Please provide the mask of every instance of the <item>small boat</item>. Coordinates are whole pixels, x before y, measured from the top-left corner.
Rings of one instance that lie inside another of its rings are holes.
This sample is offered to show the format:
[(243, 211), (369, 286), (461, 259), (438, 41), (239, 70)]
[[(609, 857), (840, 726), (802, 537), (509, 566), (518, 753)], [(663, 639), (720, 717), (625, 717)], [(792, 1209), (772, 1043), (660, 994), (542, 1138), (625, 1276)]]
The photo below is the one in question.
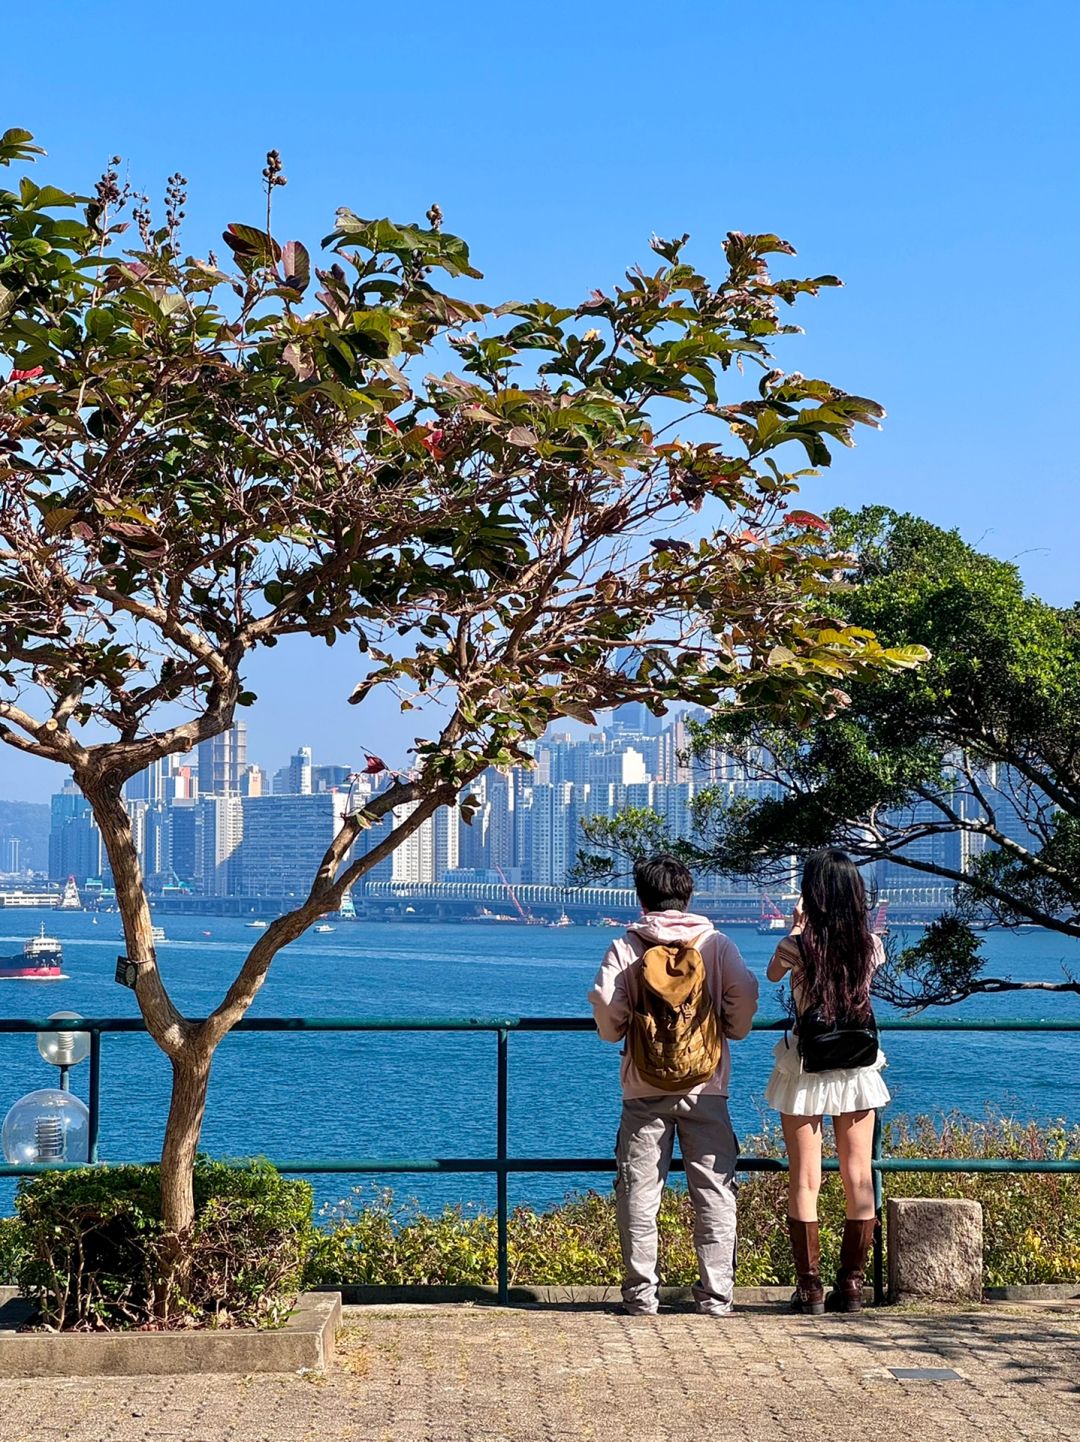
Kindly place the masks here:
[(28, 939), (24, 944), (22, 954), (0, 960), (0, 979), (56, 980), (65, 978), (61, 968), (62, 956), (62, 946), (58, 939), (46, 935), (44, 922), (42, 922), (39, 935)]
[(573, 925), (572, 921), (564, 909), (557, 918), (549, 922), (550, 927), (560, 928)]
[(212, 937), (212, 931), (204, 929), (201, 933), (203, 937)]
[(259, 930), (266, 929), (268, 924), (265, 920), (257, 919), (246, 923), (248, 928), (261, 929)]
[(153, 925), (151, 929), (153, 943), (162, 943), (168, 940), (164, 928), (159, 925)]
[(760, 919), (756, 929), (759, 935), (767, 935), (782, 932), (788, 930), (788, 922), (783, 912), (767, 897), (762, 897)]
[(333, 926), (326, 924), (319, 924), (314, 929), (315, 932), (322, 934), (332, 933), (335, 930)]

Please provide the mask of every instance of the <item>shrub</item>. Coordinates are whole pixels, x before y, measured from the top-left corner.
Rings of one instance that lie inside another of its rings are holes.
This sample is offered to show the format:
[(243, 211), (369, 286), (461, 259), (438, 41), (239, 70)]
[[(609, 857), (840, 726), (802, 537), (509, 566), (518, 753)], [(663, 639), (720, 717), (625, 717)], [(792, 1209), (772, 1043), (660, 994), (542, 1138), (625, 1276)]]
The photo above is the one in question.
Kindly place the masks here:
[[(325, 1210), (311, 1250), (308, 1277), (312, 1284), (367, 1285), (491, 1285), (497, 1276), (496, 1219), (477, 1208), (447, 1207), (438, 1215), (425, 1214), (416, 1203), (400, 1203), (388, 1189), (371, 1194), (358, 1187), (340, 1206)], [(983, 1203), (986, 1235), (985, 1278), (988, 1285), (1048, 1281), (1080, 1281), (1080, 1175), (911, 1173), (886, 1175), (885, 1194), (968, 1197)], [(593, 1191), (569, 1196), (562, 1204), (542, 1212), (519, 1206), (510, 1216), (508, 1230), (511, 1283), (541, 1285), (617, 1285), (621, 1278), (620, 1250), (612, 1195)], [(1080, 1156), (1080, 1128), (1024, 1126), (1000, 1118), (981, 1123), (951, 1116), (937, 1121), (924, 1117), (886, 1125), (885, 1154), (898, 1156), (1043, 1158)], [(739, 1188), (737, 1283), (741, 1285), (786, 1284), (794, 1280), (786, 1227), (786, 1175), (756, 1174)], [(668, 1188), (663, 1195), (659, 1218), (662, 1276), (667, 1284), (686, 1285), (697, 1279), (692, 1208), (683, 1188)], [(823, 1271), (830, 1276), (838, 1263), (846, 1204), (838, 1177), (826, 1177), (819, 1204)], [(782, 1156), (780, 1135), (772, 1129), (745, 1142), (746, 1154)]]
[[(984, 1280), (989, 1286), (1080, 1281), (1080, 1174), (1020, 1173), (1004, 1174), (894, 1173), (886, 1178), (886, 1195), (967, 1198), (982, 1203), (984, 1211)], [(886, 1149), (889, 1155), (958, 1158), (1063, 1159), (1080, 1157), (1080, 1128), (1060, 1122), (1047, 1127), (997, 1118), (981, 1123), (949, 1116), (935, 1124), (927, 1117), (900, 1120), (886, 1128)]]
[(123, 1166), (42, 1174), (19, 1185), (13, 1236), (9, 1240), (15, 1276), (23, 1294), (37, 1301), (43, 1322), (58, 1328), (260, 1324), (278, 1325), (285, 1320), (301, 1284), (311, 1232), (312, 1192), (308, 1183), (283, 1179), (265, 1160), (238, 1166), (202, 1158), (195, 1165), (195, 1221), (184, 1250), (185, 1268), (182, 1288), (174, 1283), (162, 1298), (159, 1278), (167, 1274), (157, 1166)]

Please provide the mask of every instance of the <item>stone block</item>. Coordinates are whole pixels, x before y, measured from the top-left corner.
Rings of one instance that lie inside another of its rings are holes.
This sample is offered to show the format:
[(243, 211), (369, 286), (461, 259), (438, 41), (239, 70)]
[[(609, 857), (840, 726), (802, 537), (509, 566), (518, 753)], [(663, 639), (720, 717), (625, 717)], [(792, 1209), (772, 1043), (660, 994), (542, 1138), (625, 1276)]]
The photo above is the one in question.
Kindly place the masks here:
[(927, 1198), (894, 1198), (887, 1201), (887, 1241), (889, 1294), (893, 1301), (918, 1298), (942, 1301), (977, 1301), (982, 1299), (983, 1226), (981, 1204), (970, 1200)]

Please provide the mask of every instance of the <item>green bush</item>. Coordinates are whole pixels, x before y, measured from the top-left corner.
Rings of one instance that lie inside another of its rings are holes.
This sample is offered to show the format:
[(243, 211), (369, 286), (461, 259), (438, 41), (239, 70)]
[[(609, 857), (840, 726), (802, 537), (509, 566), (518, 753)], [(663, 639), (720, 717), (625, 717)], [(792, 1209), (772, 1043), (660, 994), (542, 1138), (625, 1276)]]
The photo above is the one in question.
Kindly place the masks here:
[(195, 1169), (196, 1220), (185, 1246), (183, 1284), (162, 1285), (166, 1273), (157, 1166), (127, 1166), (49, 1173), (19, 1183), (15, 1218), (5, 1243), (19, 1289), (38, 1304), (44, 1323), (59, 1328), (135, 1327), (153, 1325), (277, 1325), (285, 1320), (301, 1284), (312, 1228), (312, 1190), (306, 1182), (287, 1180), (263, 1160), (240, 1166), (200, 1158)]
[[(984, 1278), (987, 1286), (1080, 1281), (1080, 1174), (1020, 1173), (1008, 1174), (897, 1173), (886, 1176), (886, 1196), (924, 1196), (973, 1199), (984, 1208)], [(1080, 1157), (1080, 1127), (1058, 1123), (1048, 1127), (996, 1118), (980, 1124), (965, 1118), (945, 1118), (936, 1125), (924, 1117), (909, 1121), (903, 1118), (885, 1128), (887, 1155), (956, 1158), (994, 1158), (1056, 1160)]]
[[(438, 1215), (427, 1215), (414, 1203), (399, 1203), (389, 1189), (369, 1194), (360, 1188), (335, 1209), (324, 1209), (309, 1258), (308, 1279), (311, 1284), (370, 1285), (491, 1285), (496, 1277), (496, 1220), (477, 1208), (447, 1207)], [(985, 1276), (987, 1284), (1080, 1280), (1080, 1175), (911, 1173), (886, 1175), (885, 1196), (968, 1197), (983, 1203), (985, 1221)], [(620, 1250), (612, 1195), (590, 1192), (569, 1196), (562, 1204), (541, 1213), (521, 1206), (511, 1213), (508, 1230), (511, 1283), (541, 1285), (615, 1285), (621, 1280)], [(1023, 1126), (999, 1118), (980, 1123), (961, 1118), (925, 1119), (889, 1123), (885, 1133), (885, 1154), (897, 1156), (1043, 1158), (1080, 1156), (1080, 1128)], [(740, 1285), (785, 1284), (794, 1280), (786, 1227), (786, 1176), (756, 1173), (740, 1187), (737, 1281)], [(662, 1276), (667, 1284), (688, 1284), (696, 1279), (692, 1208), (682, 1188), (664, 1191), (659, 1220)], [(820, 1200), (823, 1271), (830, 1276), (837, 1265), (845, 1208), (839, 1179), (827, 1176)], [(776, 1131), (745, 1140), (746, 1154), (782, 1156), (782, 1142)]]

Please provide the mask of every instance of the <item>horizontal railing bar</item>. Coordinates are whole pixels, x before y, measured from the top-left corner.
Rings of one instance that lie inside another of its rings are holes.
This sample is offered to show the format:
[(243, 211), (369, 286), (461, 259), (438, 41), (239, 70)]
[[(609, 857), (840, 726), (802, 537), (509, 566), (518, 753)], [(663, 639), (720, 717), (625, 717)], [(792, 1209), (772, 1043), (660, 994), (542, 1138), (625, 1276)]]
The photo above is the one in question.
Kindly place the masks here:
[[(408, 1174), (421, 1173), (487, 1174), (512, 1173), (612, 1173), (615, 1169), (614, 1158), (577, 1157), (535, 1158), (454, 1158), (391, 1158), (268, 1160), (281, 1173), (293, 1175)], [(1080, 1157), (1067, 1159), (945, 1158), (881, 1158), (871, 1161), (872, 1170), (895, 1173), (989, 1173), (1080, 1174)], [(31, 1164), (0, 1164), (0, 1176), (23, 1177), (51, 1171), (72, 1171), (88, 1166), (74, 1161)], [(739, 1157), (736, 1167), (741, 1172), (783, 1172), (789, 1168), (785, 1158)], [(826, 1157), (821, 1164), (829, 1172), (838, 1171), (838, 1160)], [(677, 1157), (671, 1161), (671, 1171), (684, 1171), (683, 1161)], [(113, 1165), (153, 1165), (157, 1163), (98, 1163), (97, 1168)], [(217, 1159), (243, 1166), (244, 1158)]]
[[(593, 1020), (583, 1017), (534, 1017), (461, 1019), (314, 1017), (247, 1017), (235, 1024), (233, 1031), (268, 1032), (367, 1032), (481, 1032), (516, 1031), (559, 1032), (564, 1031), (595, 1032)], [(880, 1031), (1080, 1032), (1080, 1019), (1041, 1020), (999, 1019), (879, 1019)], [(84, 1017), (74, 1024), (69, 1020), (0, 1019), (0, 1034), (72, 1031), (107, 1033), (141, 1033), (147, 1029), (142, 1018), (104, 1018)], [(753, 1031), (780, 1032), (791, 1024), (785, 1017), (754, 1021)], [(203, 1019), (192, 1018), (196, 1025)]]

